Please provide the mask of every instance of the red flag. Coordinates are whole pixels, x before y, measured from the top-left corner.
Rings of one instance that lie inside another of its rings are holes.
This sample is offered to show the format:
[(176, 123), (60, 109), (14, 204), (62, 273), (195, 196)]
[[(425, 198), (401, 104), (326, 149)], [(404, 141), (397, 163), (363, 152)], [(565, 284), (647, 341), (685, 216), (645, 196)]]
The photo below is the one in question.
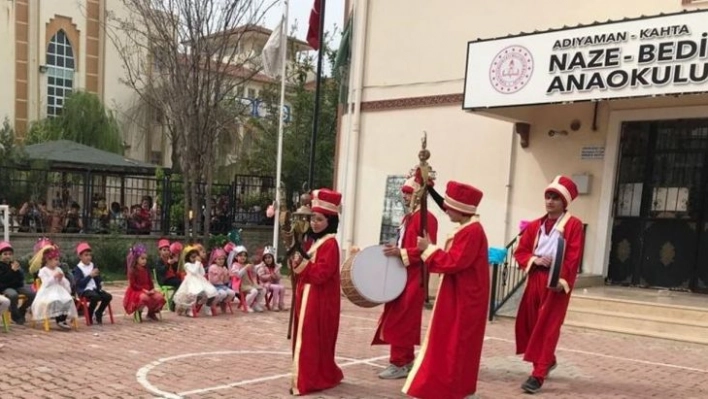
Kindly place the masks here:
[(321, 0), (315, 0), (309, 19), (309, 26), (306, 40), (309, 45), (315, 50), (319, 50), (320, 46), (320, 42), (319, 39), (321, 27), (320, 26), (320, 18)]

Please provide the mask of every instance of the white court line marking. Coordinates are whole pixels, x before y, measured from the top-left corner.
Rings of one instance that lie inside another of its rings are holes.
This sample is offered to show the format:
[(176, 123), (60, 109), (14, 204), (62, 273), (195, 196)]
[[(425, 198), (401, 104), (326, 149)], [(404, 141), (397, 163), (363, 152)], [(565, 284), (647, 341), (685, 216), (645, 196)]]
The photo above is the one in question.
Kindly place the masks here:
[[(254, 354), (293, 355), (289, 352), (267, 351), (217, 351), (213, 352), (190, 353), (159, 359), (148, 364), (140, 368), (136, 373), (136, 379), (146, 390), (162, 398), (171, 399), (181, 399), (185, 396), (225, 389), (283, 378), (290, 377), (292, 373), (281, 374), (236, 382), (213, 387), (210, 387), (177, 393), (163, 391), (151, 384), (148, 379), (148, 374), (155, 368), (169, 361), (199, 356), (222, 355)], [(386, 367), (372, 362), (390, 357), (386, 355), (365, 359), (354, 359), (337, 356), (336, 358), (347, 362), (338, 365), (341, 367), (345, 367), (364, 364), (381, 368)]]
[[(604, 354), (595, 352), (573, 349), (568, 349), (559, 347), (557, 350), (567, 352), (580, 354), (616, 360), (621, 360), (636, 363), (655, 366), (660, 366), (664, 367), (697, 372), (708, 374), (708, 370), (689, 367), (668, 363), (656, 362), (638, 359), (624, 357)], [(511, 343), (515, 343), (515, 340), (493, 337), (485, 337), (485, 341), (487, 339)]]
[[(708, 370), (689, 367), (669, 363), (655, 362), (644, 360), (624, 357), (604, 354), (603, 353), (586, 351), (581, 350), (558, 347), (557, 350), (567, 352), (616, 360), (621, 360), (641, 364), (664, 367), (697, 372), (708, 374)], [(484, 341), (493, 340), (510, 343), (515, 343), (514, 340), (490, 336), (485, 336)], [(340, 317), (357, 319), (375, 321), (379, 319), (375, 319), (356, 316), (340, 315)]]

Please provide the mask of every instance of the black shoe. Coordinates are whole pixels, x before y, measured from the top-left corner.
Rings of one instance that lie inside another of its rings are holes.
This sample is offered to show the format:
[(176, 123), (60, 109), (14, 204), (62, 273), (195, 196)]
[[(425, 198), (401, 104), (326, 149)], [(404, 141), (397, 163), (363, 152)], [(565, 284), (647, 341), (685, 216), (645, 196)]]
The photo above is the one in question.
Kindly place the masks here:
[(16, 318), (12, 320), (18, 325), (24, 325), (26, 321), (25, 317), (23, 316), (19, 316)]
[(169, 304), (169, 309), (171, 312), (175, 312), (176, 308), (176, 305), (174, 301), (170, 301)]
[(533, 394), (537, 392), (541, 389), (542, 385), (542, 382), (536, 378), (532, 376), (527, 379), (525, 383), (522, 384), (521, 389), (528, 393)]
[(97, 315), (94, 316), (95, 322), (95, 324), (102, 325), (102, 315), (95, 314)]

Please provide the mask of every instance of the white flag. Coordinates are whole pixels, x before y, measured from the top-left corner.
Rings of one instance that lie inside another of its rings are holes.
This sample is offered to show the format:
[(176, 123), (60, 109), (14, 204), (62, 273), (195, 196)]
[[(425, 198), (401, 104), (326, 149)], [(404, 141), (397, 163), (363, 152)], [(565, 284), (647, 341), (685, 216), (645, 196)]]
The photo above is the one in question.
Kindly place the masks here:
[(282, 33), (284, 20), (283, 19), (276, 29), (274, 29), (263, 49), (262, 54), (263, 72), (269, 77), (274, 78), (280, 75), (284, 66), (282, 62), (282, 58), (281, 53), (284, 42)]

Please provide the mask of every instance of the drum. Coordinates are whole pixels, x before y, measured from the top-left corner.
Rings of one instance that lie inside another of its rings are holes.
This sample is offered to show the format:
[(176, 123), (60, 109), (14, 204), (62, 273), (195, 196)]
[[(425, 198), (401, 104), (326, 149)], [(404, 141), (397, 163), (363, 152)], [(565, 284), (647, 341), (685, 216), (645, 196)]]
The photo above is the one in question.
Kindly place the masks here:
[(360, 307), (369, 308), (394, 300), (402, 293), (407, 281), (407, 270), (399, 257), (388, 257), (383, 254), (384, 245), (368, 247), (347, 258), (341, 269), (341, 284), (344, 295), (354, 304)]
[(557, 288), (560, 277), (560, 273), (562, 269), (564, 259), (565, 245), (565, 239), (562, 237), (558, 237), (558, 240), (556, 253), (550, 268), (548, 279), (547, 287), (552, 288)]

